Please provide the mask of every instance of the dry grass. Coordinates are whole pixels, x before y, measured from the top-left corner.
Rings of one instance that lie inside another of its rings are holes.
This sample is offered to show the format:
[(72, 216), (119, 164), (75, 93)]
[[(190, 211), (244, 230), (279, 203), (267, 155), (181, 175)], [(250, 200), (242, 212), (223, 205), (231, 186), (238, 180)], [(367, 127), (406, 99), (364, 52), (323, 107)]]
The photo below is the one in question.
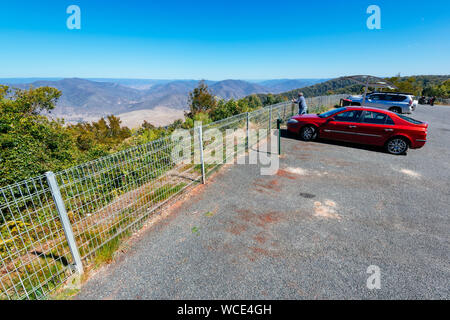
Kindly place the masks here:
[(139, 110), (125, 113), (117, 115), (122, 120), (122, 124), (130, 128), (135, 128), (140, 127), (144, 120), (156, 126), (165, 126), (170, 124), (179, 119), (184, 119), (184, 110), (177, 109), (165, 107), (155, 107), (157, 108), (146, 110)]

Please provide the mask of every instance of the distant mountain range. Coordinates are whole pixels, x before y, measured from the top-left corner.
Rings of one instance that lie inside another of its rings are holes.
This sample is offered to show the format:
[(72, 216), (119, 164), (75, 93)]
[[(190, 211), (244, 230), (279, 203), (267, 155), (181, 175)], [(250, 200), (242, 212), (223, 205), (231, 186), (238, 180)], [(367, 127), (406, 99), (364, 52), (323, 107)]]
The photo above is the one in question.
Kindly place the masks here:
[(330, 80), (331, 79), (278, 79), (274, 80), (266, 80), (258, 83), (265, 87), (270, 88), (270, 92), (275, 94), (285, 92), (291, 90), (310, 86)]
[[(12, 79), (0, 79), (0, 84), (6, 84), (16, 88), (22, 88), (47, 86), (54, 87), (62, 91), (62, 95), (56, 107), (52, 112), (53, 117), (63, 118), (70, 122), (91, 121), (110, 114), (122, 116), (131, 113), (136, 116), (136, 111), (143, 110), (167, 110), (170, 114), (170, 109), (177, 113), (188, 108), (188, 93), (198, 85), (199, 80), (115, 79), (86, 79), (72, 78), (68, 79), (52, 78), (43, 79), (33, 78), (22, 79), (16, 78)], [(206, 81), (212, 92), (217, 96), (224, 99), (238, 99), (253, 94), (277, 93), (325, 81), (326, 79), (279, 79), (275, 80), (253, 81), (234, 80)]]

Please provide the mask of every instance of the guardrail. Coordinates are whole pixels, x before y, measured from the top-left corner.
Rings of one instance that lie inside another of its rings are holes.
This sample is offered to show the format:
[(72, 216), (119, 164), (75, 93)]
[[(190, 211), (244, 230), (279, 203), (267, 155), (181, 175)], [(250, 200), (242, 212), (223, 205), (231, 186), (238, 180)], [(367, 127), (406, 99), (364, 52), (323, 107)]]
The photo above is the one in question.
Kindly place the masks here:
[[(161, 139), (55, 173), (49, 172), (43, 175), (0, 188), (0, 299), (44, 299), (70, 279), (72, 275), (83, 273), (83, 268), (91, 263), (95, 257), (105, 251), (115, 250), (121, 240), (139, 229), (148, 217), (166, 203), (194, 184), (203, 182), (220, 164), (205, 164), (202, 155), (201, 164), (184, 164), (173, 150), (181, 145), (168, 136)], [(215, 141), (215, 143), (225, 143), (227, 130), (241, 129), (247, 132), (247, 139), (233, 144), (233, 148), (224, 153), (223, 158), (225, 163), (235, 158), (239, 148), (249, 149), (248, 136), (249, 129), (275, 129), (278, 117), (285, 120), (297, 112), (298, 107), (289, 101), (250, 112), (238, 115), (190, 130), (192, 144), (181, 149), (184, 156), (194, 157), (198, 151), (201, 155), (208, 144), (203, 142), (204, 132), (212, 128), (224, 133), (224, 141)], [(321, 106), (329, 107), (338, 104), (343, 95), (307, 99), (311, 113)], [(257, 143), (266, 137), (260, 136)]]

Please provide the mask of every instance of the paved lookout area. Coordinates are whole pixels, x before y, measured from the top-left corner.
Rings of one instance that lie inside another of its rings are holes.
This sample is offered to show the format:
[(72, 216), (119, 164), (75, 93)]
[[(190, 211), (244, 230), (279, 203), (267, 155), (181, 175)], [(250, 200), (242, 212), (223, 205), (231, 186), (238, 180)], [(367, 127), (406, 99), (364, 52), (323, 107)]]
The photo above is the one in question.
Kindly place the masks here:
[[(186, 201), (175, 205), (168, 216), (143, 231), (115, 261), (95, 274), (83, 287), (77, 299), (357, 299), (387, 299), (450, 298), (450, 107), (431, 107), (419, 106), (413, 117), (430, 123), (428, 144), (422, 150), (411, 150), (407, 156), (392, 156), (373, 148), (364, 148), (339, 143), (321, 142), (306, 143), (289, 137), (282, 138), (283, 154), (278, 175), (261, 177), (259, 165), (236, 165), (223, 168), (205, 187), (199, 187), (188, 196)], [(367, 268), (372, 265), (379, 266), (381, 273), (381, 289), (367, 289)]]

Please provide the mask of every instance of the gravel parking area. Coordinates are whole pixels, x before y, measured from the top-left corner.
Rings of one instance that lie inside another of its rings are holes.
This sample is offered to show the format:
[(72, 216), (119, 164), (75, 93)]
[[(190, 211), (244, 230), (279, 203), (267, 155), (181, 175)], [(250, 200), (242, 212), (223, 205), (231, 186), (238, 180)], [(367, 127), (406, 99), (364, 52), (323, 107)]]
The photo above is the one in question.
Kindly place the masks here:
[[(205, 187), (199, 186), (189, 195), (188, 199), (173, 206), (166, 218), (143, 230), (124, 253), (119, 255), (115, 261), (95, 274), (83, 287), (76, 299), (450, 299), (450, 106), (419, 106), (413, 117), (429, 123), (429, 141), (423, 149), (409, 151), (408, 156), (392, 156), (377, 149), (324, 141), (307, 143), (288, 137), (282, 138), (283, 155), (280, 161), (280, 169), (276, 176), (261, 176), (258, 165), (237, 165), (225, 167)], [(377, 265), (381, 271), (381, 289), (369, 290), (366, 285), (369, 265)]]

